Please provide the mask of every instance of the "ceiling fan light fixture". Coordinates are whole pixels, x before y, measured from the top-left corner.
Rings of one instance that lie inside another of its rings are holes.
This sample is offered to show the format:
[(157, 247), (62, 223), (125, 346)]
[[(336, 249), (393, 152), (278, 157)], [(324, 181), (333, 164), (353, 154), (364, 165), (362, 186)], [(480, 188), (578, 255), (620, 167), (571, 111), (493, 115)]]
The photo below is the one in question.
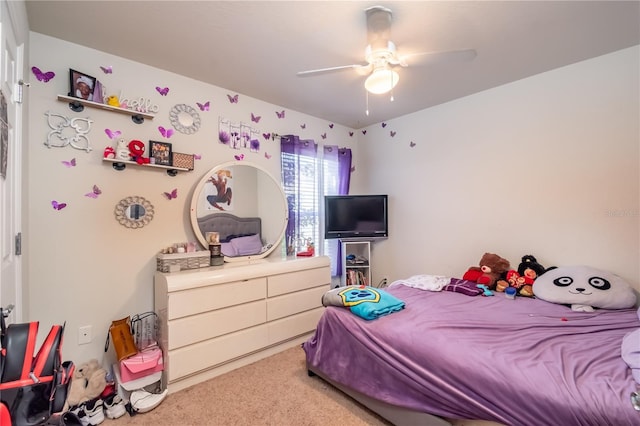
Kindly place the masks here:
[(367, 91), (374, 94), (383, 94), (392, 90), (397, 84), (399, 80), (399, 74), (395, 70), (388, 68), (379, 68), (374, 70), (372, 74), (365, 80), (364, 86)]

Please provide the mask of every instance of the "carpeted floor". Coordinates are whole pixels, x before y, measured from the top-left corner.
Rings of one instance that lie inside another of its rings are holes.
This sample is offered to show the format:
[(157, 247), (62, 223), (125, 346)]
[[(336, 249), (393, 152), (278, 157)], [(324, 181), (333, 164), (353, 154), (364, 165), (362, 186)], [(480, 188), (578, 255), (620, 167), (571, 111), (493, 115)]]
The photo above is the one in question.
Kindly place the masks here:
[(127, 414), (116, 420), (106, 419), (103, 425), (110, 426), (146, 425), (196, 426), (205, 425), (225, 426), (230, 425), (324, 426), (391, 425), (384, 420), (317, 377), (309, 377), (306, 370), (304, 352), (300, 347), (295, 347), (247, 366), (169, 395), (162, 404), (153, 411), (131, 417)]

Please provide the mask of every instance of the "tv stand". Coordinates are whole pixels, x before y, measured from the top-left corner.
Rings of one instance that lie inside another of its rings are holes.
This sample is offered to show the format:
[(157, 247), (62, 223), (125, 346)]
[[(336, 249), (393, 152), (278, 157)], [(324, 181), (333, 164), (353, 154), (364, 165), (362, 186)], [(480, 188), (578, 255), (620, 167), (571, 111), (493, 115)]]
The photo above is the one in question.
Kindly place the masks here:
[(370, 241), (346, 241), (342, 240), (342, 269), (341, 286), (354, 285), (371, 285), (371, 271), (370, 264), (371, 258)]

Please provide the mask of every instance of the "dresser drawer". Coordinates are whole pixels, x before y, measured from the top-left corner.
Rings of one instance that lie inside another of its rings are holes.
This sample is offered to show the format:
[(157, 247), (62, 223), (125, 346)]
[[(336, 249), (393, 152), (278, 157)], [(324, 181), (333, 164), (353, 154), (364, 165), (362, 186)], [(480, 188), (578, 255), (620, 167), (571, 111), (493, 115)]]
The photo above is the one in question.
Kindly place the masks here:
[(245, 355), (263, 348), (268, 345), (266, 325), (261, 325), (192, 345), (186, 346), (169, 352), (168, 378), (170, 382), (191, 374), (214, 367), (225, 362)]
[(327, 286), (323, 285), (312, 289), (302, 290), (268, 299), (267, 302), (267, 321), (271, 321), (291, 315), (310, 310), (322, 306), (322, 295), (328, 290)]
[(329, 290), (331, 280), (329, 267), (324, 267), (287, 273), (274, 275), (268, 277), (268, 297), (272, 297), (301, 290), (315, 287), (326, 284), (326, 290)]
[(266, 295), (266, 278), (263, 277), (244, 281), (238, 281), (186, 290), (173, 292), (168, 294), (168, 319), (170, 320), (226, 307), (258, 300), (265, 299)]
[(268, 329), (269, 344), (275, 344), (283, 341), (288, 340), (312, 331), (316, 328), (319, 320), (325, 309), (324, 307), (321, 307), (295, 315), (267, 323)]
[(261, 300), (244, 304), (177, 319), (169, 322), (168, 327), (169, 331), (168, 348), (170, 350), (216, 337), (237, 331), (257, 325), (265, 323), (266, 319), (266, 302)]

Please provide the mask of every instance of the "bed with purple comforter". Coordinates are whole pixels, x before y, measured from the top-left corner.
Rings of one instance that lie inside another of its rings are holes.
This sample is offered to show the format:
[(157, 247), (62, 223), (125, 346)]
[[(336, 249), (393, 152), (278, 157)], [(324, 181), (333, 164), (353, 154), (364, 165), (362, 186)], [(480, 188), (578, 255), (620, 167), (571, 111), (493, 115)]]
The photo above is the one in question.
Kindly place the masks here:
[(630, 394), (638, 389), (628, 366), (621, 357), (621, 345), (624, 335), (640, 328), (637, 309), (601, 310), (591, 313), (573, 311), (566, 306), (529, 298), (506, 299), (502, 293), (492, 297), (473, 297), (449, 291), (434, 292), (398, 285), (385, 290), (406, 303), (403, 310), (369, 321), (355, 315), (345, 308), (332, 306), (327, 307), (313, 336), (303, 344), (309, 369), (347, 388), (392, 405), (447, 418), (489, 420), (509, 425), (640, 425), (640, 412), (633, 409)]

